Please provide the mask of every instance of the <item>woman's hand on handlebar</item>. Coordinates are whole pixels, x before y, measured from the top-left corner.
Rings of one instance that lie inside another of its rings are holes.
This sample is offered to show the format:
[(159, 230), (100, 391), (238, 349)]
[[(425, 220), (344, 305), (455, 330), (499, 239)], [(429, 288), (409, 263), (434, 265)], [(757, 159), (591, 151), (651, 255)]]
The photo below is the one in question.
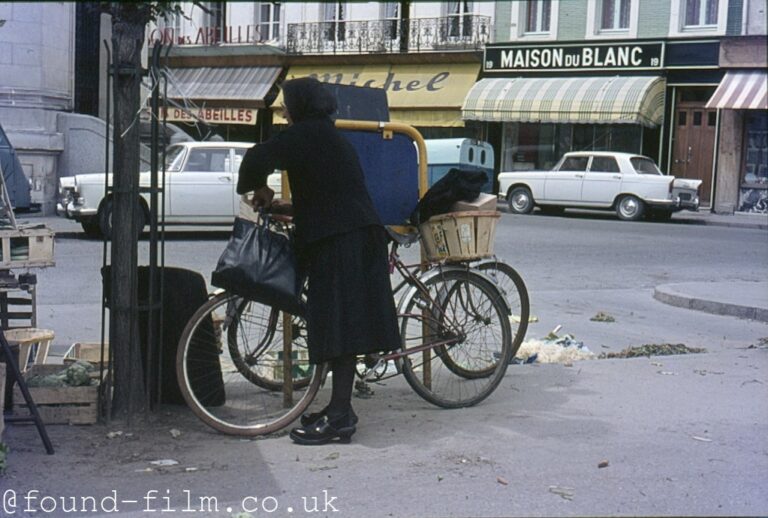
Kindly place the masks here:
[(250, 201), (251, 205), (255, 211), (263, 209), (269, 209), (272, 205), (273, 200), (275, 192), (267, 186), (264, 186), (256, 190), (255, 190)]

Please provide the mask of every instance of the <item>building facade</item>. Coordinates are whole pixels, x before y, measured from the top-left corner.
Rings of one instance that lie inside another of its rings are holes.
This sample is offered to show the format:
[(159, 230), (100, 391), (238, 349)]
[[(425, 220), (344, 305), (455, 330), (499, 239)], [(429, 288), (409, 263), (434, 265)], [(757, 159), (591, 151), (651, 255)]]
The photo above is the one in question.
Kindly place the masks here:
[(67, 146), (67, 133), (62, 129), (67, 123), (58, 116), (72, 111), (74, 102), (74, 57), (75, 5), (70, 3), (32, 3), (2, 2), (0, 6), (0, 120), (10, 142), (15, 147), (23, 169), (31, 184), (31, 201), (40, 205), (44, 211), (52, 212), (57, 189), (56, 176), (58, 161)]
[[(703, 181), (701, 197), (705, 208), (727, 213), (736, 210), (765, 211), (763, 170), (765, 161), (761, 140), (765, 126), (765, 0), (535, 0), (524, 2), (498, 2), (495, 17), (496, 42), (486, 46), (480, 80), (465, 101), (463, 118), (487, 123), (489, 138), (499, 151), (499, 170), (549, 168), (565, 151), (592, 149), (636, 152), (652, 156), (663, 170), (678, 177), (699, 179)], [(731, 100), (715, 93), (719, 90), (739, 93)]]
[[(278, 85), (283, 79), (311, 75), (330, 83), (374, 86), (387, 91), (391, 120), (416, 126), (426, 138), (465, 137), (489, 140), (495, 148), (496, 171), (550, 167), (566, 150), (603, 149), (640, 152), (654, 158), (666, 173), (703, 180), (702, 200), (715, 212), (767, 211), (765, 71), (766, 0), (569, 0), (404, 2), (180, 2), (185, 15), (175, 15), (147, 26), (146, 50), (160, 44), (172, 46), (162, 61), (168, 72), (167, 119), (194, 138), (260, 141), (282, 122)], [(52, 213), (58, 176), (104, 170), (107, 108), (105, 39), (109, 40), (109, 18), (80, 3), (6, 3), (0, 5), (0, 118), (33, 184), (33, 199)]]

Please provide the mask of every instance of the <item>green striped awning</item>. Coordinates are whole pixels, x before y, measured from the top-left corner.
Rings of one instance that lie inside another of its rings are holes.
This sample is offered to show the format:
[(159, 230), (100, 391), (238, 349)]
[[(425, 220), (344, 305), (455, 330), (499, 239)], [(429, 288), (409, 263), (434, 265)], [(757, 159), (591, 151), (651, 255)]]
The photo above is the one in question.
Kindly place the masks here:
[(629, 76), (625, 77), (522, 78), (486, 78), (476, 83), (465, 98), (462, 108), (462, 119), (469, 120), (507, 122), (572, 123), (641, 124), (652, 128), (662, 123), (664, 111), (665, 83), (663, 77)]

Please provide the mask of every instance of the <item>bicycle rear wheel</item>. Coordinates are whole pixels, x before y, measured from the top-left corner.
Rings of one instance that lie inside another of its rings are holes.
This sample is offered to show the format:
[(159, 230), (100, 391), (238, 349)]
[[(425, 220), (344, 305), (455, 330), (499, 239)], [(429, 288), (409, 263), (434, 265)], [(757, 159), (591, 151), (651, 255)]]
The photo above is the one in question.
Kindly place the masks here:
[[(402, 360), (403, 373), (410, 386), (424, 399), (438, 406), (452, 408), (472, 406), (489, 396), (502, 380), (511, 356), (511, 335), (508, 315), (500, 293), (492, 283), (470, 270), (446, 270), (428, 278), (424, 283), (427, 293), (417, 290), (405, 304), (401, 319), (401, 334), (406, 355)], [(407, 352), (421, 345), (443, 343), (425, 351)]]
[[(246, 350), (242, 344), (263, 342), (265, 336), (275, 336), (274, 320), (255, 320), (244, 327), (241, 323), (243, 299), (227, 293), (222, 293), (206, 302), (191, 318), (181, 336), (176, 362), (177, 374), (182, 393), (190, 409), (204, 422), (213, 428), (227, 434), (253, 436), (272, 433), (285, 427), (301, 415), (315, 397), (322, 380), (323, 367), (311, 366), (310, 382), (304, 388), (293, 386), (293, 398), (287, 398), (282, 391), (277, 391), (257, 385), (239, 370), (230, 350)], [(238, 326), (238, 333), (229, 333), (231, 326)], [(276, 373), (271, 379), (281, 379), (282, 375)], [(280, 364), (273, 364), (273, 369), (280, 369)], [(228, 343), (234, 340), (243, 343), (237, 344)]]

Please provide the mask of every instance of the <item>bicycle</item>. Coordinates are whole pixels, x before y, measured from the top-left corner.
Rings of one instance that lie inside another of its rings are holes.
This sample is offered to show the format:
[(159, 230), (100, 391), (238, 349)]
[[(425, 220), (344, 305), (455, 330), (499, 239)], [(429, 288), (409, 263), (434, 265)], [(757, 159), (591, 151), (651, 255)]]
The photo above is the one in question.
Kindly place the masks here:
[[(415, 242), (419, 235), (411, 235), (392, 242), (389, 259), (390, 270), (399, 272), (403, 279), (394, 292), (401, 293), (398, 310), (402, 344), (397, 351), (366, 358), (366, 367), (360, 375), (365, 379), (386, 379), (389, 364), (396, 365), (392, 376), (401, 374), (416, 393), (431, 403), (446, 408), (458, 408), (477, 404), (491, 394), (502, 380), (508, 364), (520, 346), (527, 326), (528, 300), (522, 279), (511, 267), (497, 260), (482, 261), (474, 267), (469, 264), (432, 264), (423, 272), (423, 264), (405, 266), (397, 252), (399, 246)], [(305, 331), (299, 318), (282, 315), (273, 308), (224, 292), (213, 297), (192, 316), (182, 335), (177, 356), (177, 374), (185, 400), (196, 415), (214, 429), (228, 434), (252, 436), (273, 433), (289, 425), (309, 407), (325, 379), (328, 367), (310, 365), (306, 353)], [(500, 277), (506, 276), (515, 290), (520, 317), (514, 331), (508, 299), (511, 288), (505, 293)]]

